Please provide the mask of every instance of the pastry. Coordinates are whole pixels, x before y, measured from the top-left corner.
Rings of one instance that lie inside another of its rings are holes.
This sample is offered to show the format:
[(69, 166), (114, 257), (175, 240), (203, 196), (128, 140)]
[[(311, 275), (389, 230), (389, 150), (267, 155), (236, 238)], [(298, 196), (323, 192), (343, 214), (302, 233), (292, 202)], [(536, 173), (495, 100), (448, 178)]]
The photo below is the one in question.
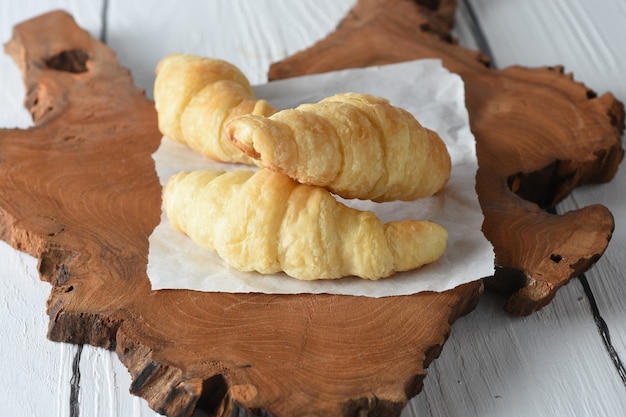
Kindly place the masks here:
[(197, 152), (211, 159), (224, 162), (255, 164), (252, 160), (230, 143), (223, 130), (224, 123), (231, 118), (247, 114), (268, 116), (278, 111), (264, 100), (256, 100), (250, 82), (239, 69), (226, 61), (185, 54), (172, 54), (162, 59), (156, 69), (154, 92), (155, 105), (158, 116), (158, 125), (162, 134), (175, 141), (185, 143)]
[(317, 103), (301, 105), (294, 109), (281, 110), (269, 117), (247, 115), (230, 120), (226, 126), (227, 135), (234, 144), (249, 156), (258, 160), (260, 165), (275, 171), (284, 173), (299, 182), (323, 187), (344, 198), (368, 199), (381, 202), (396, 200), (410, 201), (437, 193), (448, 181), (451, 170), (451, 160), (445, 144), (437, 133), (422, 126), (409, 111), (391, 105), (387, 99), (366, 94), (346, 93), (329, 97)]
[(241, 271), (257, 271), (263, 274), (282, 272), (301, 280), (330, 279), (351, 276), (374, 280), (390, 276), (395, 272), (414, 269), (437, 260), (446, 251), (447, 231), (437, 224), (427, 221), (405, 220), (383, 224), (373, 212), (351, 208), (338, 201), (325, 188), (297, 183), (286, 175), (265, 169), (259, 171), (241, 170), (227, 172), (208, 170), (178, 173), (169, 180), (164, 190), (164, 206), (168, 219), (175, 229), (186, 234), (195, 242), (206, 249), (217, 252), (228, 264)]

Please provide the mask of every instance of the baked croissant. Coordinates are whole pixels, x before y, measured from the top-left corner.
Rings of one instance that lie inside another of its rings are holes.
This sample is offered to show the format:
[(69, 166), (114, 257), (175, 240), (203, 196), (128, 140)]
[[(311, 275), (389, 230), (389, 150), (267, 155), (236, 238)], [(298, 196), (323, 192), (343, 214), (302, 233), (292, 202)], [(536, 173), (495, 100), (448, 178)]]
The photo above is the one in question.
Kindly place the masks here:
[(164, 190), (164, 207), (170, 222), (175, 229), (186, 234), (200, 246), (218, 253), (228, 264), (242, 271), (256, 271), (267, 274), (283, 271), (293, 277), (304, 280), (327, 279), (354, 276), (374, 280), (390, 276), (396, 271), (410, 270), (435, 261), (444, 253), (447, 241), (447, 231), (437, 224), (426, 221), (405, 220), (383, 224), (373, 212), (354, 209), (339, 202), (324, 188), (296, 183), (286, 175), (263, 169), (259, 171), (241, 170), (227, 172), (207, 170), (180, 173), (170, 178)]
[(172, 54), (162, 59), (156, 69), (156, 77), (154, 89), (155, 106), (158, 114), (158, 125), (162, 134), (173, 140), (186, 144), (199, 153), (217, 161), (253, 164), (255, 163), (232, 144), (224, 134), (223, 125), (229, 119), (246, 114), (268, 116), (278, 111), (264, 100), (257, 100), (248, 79), (237, 67), (225, 61), (185, 54)]
[(234, 144), (250, 156), (259, 160), (261, 166), (286, 174), (299, 182), (326, 187), (332, 192), (345, 198), (371, 199), (375, 201), (410, 200), (433, 195), (447, 183), (451, 169), (451, 160), (445, 144), (436, 133), (420, 125), (413, 115), (407, 111), (391, 105), (387, 99), (365, 94), (345, 93), (326, 98), (318, 103), (301, 105), (294, 109), (281, 110), (267, 119), (250, 115), (231, 120), (226, 126), (227, 134)]

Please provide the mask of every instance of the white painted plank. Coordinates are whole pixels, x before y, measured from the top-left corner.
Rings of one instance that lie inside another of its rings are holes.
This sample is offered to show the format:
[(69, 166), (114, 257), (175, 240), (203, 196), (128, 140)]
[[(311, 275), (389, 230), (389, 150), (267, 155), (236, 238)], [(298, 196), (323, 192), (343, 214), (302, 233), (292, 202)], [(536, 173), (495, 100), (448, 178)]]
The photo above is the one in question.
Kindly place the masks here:
[(623, 81), (626, 67), (626, 47), (623, 41), (625, 32), (626, 4), (623, 0), (600, 0), (596, 1), (580, 0), (470, 0), (482, 28), (495, 56), (497, 65), (501, 68), (512, 65), (522, 65), (534, 67), (564, 65), (566, 72), (573, 72), (575, 79), (583, 82), (600, 94), (611, 90), (621, 101), (626, 101), (626, 85)]
[(106, 417), (130, 416), (128, 417), (157, 417), (157, 413), (150, 409), (146, 401), (129, 393), (129, 388), (131, 384), (131, 379), (127, 370), (119, 360), (115, 352), (89, 346), (85, 346), (82, 353), (80, 363), (80, 372), (81, 378), (79, 398), (81, 416)]
[[(424, 394), (411, 404), (417, 415), (477, 416), (574, 415), (626, 415), (626, 388), (603, 345), (589, 313), (590, 307), (579, 282), (575, 280), (560, 291), (552, 304), (530, 318), (517, 320), (503, 318), (484, 306), (492, 296), (484, 297), (479, 308), (454, 326), (451, 339), (431, 371), (442, 378), (427, 378)], [(574, 1), (552, 1), (472, 0), (472, 4), (499, 67), (514, 65), (537, 66), (562, 64), (580, 80), (600, 93), (610, 91), (622, 100), (626, 99), (626, 84), (622, 81), (626, 71), (625, 50), (619, 39), (626, 38), (626, 28), (623, 24), (626, 10), (623, 2), (608, 0), (598, 2)], [(626, 207), (623, 190), (626, 185), (626, 173), (622, 169), (610, 184), (580, 188), (558, 208), (561, 212), (600, 202), (610, 208), (616, 219), (616, 229), (607, 253), (587, 275), (602, 314), (610, 329), (613, 345), (623, 361), (626, 357), (626, 307), (623, 301), (626, 297), (625, 262), (623, 256), (626, 245)], [(486, 361), (481, 357), (466, 357), (470, 348), (491, 359)], [(503, 327), (507, 329), (506, 338), (497, 337)], [(449, 379), (456, 371), (459, 377)], [(490, 332), (497, 335), (485, 338)]]
[[(612, 342), (625, 367), (626, 365), (626, 302), (626, 276), (625, 272), (626, 262), (624, 255), (626, 251), (626, 198), (623, 193), (626, 188), (626, 167), (622, 166), (615, 179), (608, 184), (589, 186), (578, 189), (566, 200), (558, 208), (564, 212), (595, 203), (601, 203), (611, 210), (616, 224), (612, 239), (606, 252), (596, 265), (586, 274), (590, 286), (595, 296), (599, 309), (611, 332)], [(626, 387), (623, 387), (624, 395), (626, 395)]]
[(120, 62), (131, 69), (136, 84), (151, 97), (154, 78), (154, 70), (159, 60), (169, 53), (190, 53), (223, 59), (237, 65), (254, 85), (265, 82), (270, 64), (289, 56), (323, 38), (335, 29), (339, 21), (354, 4), (356, 0), (320, 0), (313, 2), (296, 2), (284, 0), (255, 0), (209, 1), (191, 0), (155, 2), (149, 0), (133, 1), (111, 0), (109, 8), (109, 26), (107, 43), (117, 52)]
[(0, 327), (0, 371), (0, 396), (3, 406), (3, 413), (16, 416), (37, 415), (46, 415), (51, 409), (64, 412), (68, 402), (62, 400), (63, 387), (58, 387), (58, 381), (69, 380), (65, 346), (45, 341), (48, 320), (43, 307), (51, 286), (40, 281), (36, 273), (37, 259), (12, 250), (5, 242), (0, 242), (0, 257), (2, 261), (0, 271), (0, 316), (2, 320)]
[(620, 416), (626, 413), (626, 391), (620, 382), (599, 338), (591, 315), (587, 313), (589, 307), (578, 281), (574, 281), (560, 291), (552, 304), (530, 317), (515, 318), (504, 315), (501, 310), (503, 299), (492, 294), (485, 294), (476, 310), (456, 323), (439, 359), (430, 368), (423, 392), (410, 403), (403, 416), (459, 417), (534, 416)]
[[(509, 0), (472, 0), (482, 26), (490, 41), (491, 47), (500, 66), (516, 65), (536, 66), (562, 64), (568, 72), (572, 72), (575, 78), (599, 93), (612, 92), (621, 102), (626, 102), (626, 47), (623, 42), (626, 37), (626, 3), (622, 0), (604, 0), (591, 2), (584, 0), (556, 0), (552, 1), (530, 0), (522, 2)], [(626, 249), (626, 197), (623, 191), (626, 187), (626, 172), (623, 163), (615, 178), (609, 184), (583, 187), (574, 191), (571, 197), (560, 205), (559, 210), (563, 212), (597, 203), (607, 206), (614, 215), (616, 226), (611, 242), (605, 254), (598, 263), (587, 275), (601, 312), (612, 330), (613, 342), (622, 359), (626, 361), (626, 302), (626, 281), (625, 277), (626, 261), (623, 255)], [(525, 30), (509, 30), (516, 24)]]

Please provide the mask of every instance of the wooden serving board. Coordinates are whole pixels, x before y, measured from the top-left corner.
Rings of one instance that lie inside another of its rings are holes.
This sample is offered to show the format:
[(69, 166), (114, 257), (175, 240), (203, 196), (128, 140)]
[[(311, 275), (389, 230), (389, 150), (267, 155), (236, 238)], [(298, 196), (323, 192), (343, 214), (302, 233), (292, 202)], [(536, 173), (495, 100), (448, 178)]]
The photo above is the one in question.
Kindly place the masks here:
[[(171, 416), (190, 416), (196, 408), (213, 415), (285, 416), (306, 415), (343, 416), (371, 415), (398, 416), (408, 399), (420, 392), (427, 365), (439, 354), (453, 322), (476, 305), (483, 283), (471, 283), (446, 292), (377, 299), (329, 295), (286, 295), (203, 293), (177, 290), (152, 292), (146, 273), (149, 235), (160, 219), (160, 188), (151, 155), (160, 143), (153, 104), (134, 86), (127, 70), (120, 67), (112, 51), (77, 27), (70, 15), (55, 11), (17, 26), (6, 50), (20, 66), (27, 91), (26, 104), (36, 125), (29, 130), (0, 130), (0, 237), (16, 248), (38, 257), (41, 277), (53, 285), (47, 308), (50, 317), (49, 338), (56, 341), (91, 344), (115, 350), (133, 377), (130, 391), (145, 398), (153, 409)], [(495, 245), (502, 270), (517, 268), (509, 258), (532, 265), (549, 251), (552, 264), (571, 263), (574, 258), (588, 260), (575, 263), (576, 270), (585, 270), (605, 249), (613, 223), (609, 212), (599, 206), (570, 217), (551, 216), (511, 192), (511, 184), (518, 190), (552, 181), (555, 174), (531, 175), (555, 156), (533, 156), (532, 143), (497, 123), (505, 108), (515, 110), (524, 90), (536, 91), (529, 103), (558, 86), (552, 94), (555, 107), (575, 113), (582, 123), (574, 131), (557, 117), (545, 140), (562, 147), (564, 166), (580, 175), (550, 194), (555, 202), (580, 182), (611, 179), (622, 154), (617, 127), (623, 122), (622, 109), (610, 96), (590, 100), (587, 90), (557, 71), (520, 69), (503, 72), (486, 69), (479, 55), (447, 42), (453, 7), (443, 0), (433, 11), (409, 1), (362, 1), (328, 40), (272, 68), (272, 77), (436, 55), (465, 78), (473, 129), (479, 144), (479, 195), (486, 217), (485, 232)], [(515, 235), (538, 230), (539, 256), (529, 249), (532, 240)], [(338, 63), (342, 45), (333, 45), (333, 37), (355, 48)], [(526, 125), (540, 124), (545, 115), (529, 110)], [(493, 123), (499, 132), (493, 140), (485, 139), (488, 123)], [(557, 268), (551, 277), (564, 282), (576, 271), (565, 274)], [(373, 34), (383, 50), (361, 43)], [(573, 255), (561, 250), (585, 242)], [(383, 55), (387, 42), (403, 41)], [(580, 231), (576, 220), (585, 215), (585, 228)], [(505, 273), (491, 281), (508, 282)], [(511, 158), (514, 166), (505, 165), (501, 158)], [(510, 245), (509, 235), (523, 242)], [(577, 137), (576, 152), (568, 150)], [(499, 90), (511, 91), (510, 101)], [(518, 162), (512, 155), (529, 155)], [(310, 62), (318, 47), (317, 62)], [(513, 173), (505, 176), (504, 165)]]

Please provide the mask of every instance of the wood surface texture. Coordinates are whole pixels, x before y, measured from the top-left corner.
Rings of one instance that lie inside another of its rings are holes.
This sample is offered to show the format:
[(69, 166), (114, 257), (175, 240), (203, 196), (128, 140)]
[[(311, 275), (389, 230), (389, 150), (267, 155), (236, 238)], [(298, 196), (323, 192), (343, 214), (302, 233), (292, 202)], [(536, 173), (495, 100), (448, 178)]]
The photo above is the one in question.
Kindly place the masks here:
[(170, 416), (189, 416), (197, 409), (212, 415), (322, 415), (326, 416), (399, 415), (409, 399), (421, 391), (426, 367), (438, 356), (455, 320), (475, 308), (482, 285), (477, 281), (443, 293), (423, 293), (401, 297), (375, 298), (322, 295), (289, 295), (201, 293), (190, 291), (152, 291), (146, 272), (148, 237), (160, 218), (160, 188), (151, 156), (161, 140), (152, 103), (133, 85), (129, 72), (119, 65), (113, 52), (77, 26), (66, 12), (52, 12), (17, 25), (6, 49), (21, 69), (27, 94), (25, 103), (36, 125), (28, 130), (2, 129), (0, 135), (0, 237), (15, 248), (37, 257), (40, 277), (53, 285), (46, 309), (50, 318), (48, 337), (52, 340), (114, 349), (132, 376), (131, 392), (145, 398), (153, 409)]
[(486, 287), (508, 295), (505, 310), (516, 315), (527, 315), (542, 308), (552, 300), (558, 289), (591, 267), (605, 251), (614, 230), (613, 216), (606, 207), (596, 204), (558, 216), (547, 212), (582, 184), (606, 182), (613, 178), (624, 155), (621, 138), (624, 127), (624, 106), (611, 93), (599, 96), (564, 72), (562, 67), (528, 68), (516, 66), (500, 70), (489, 68), (487, 56), (458, 46), (442, 28), (436, 10), (428, 20), (423, 7), (410, 0), (360, 0), (334, 33), (310, 48), (271, 66), (268, 78), (276, 79), (337, 69), (389, 63), (422, 58), (441, 58), (443, 65), (464, 78), (471, 128), (476, 138), (478, 159), (477, 190), (485, 218), (483, 231), (494, 246), (497, 267), (495, 276), (485, 280)]

